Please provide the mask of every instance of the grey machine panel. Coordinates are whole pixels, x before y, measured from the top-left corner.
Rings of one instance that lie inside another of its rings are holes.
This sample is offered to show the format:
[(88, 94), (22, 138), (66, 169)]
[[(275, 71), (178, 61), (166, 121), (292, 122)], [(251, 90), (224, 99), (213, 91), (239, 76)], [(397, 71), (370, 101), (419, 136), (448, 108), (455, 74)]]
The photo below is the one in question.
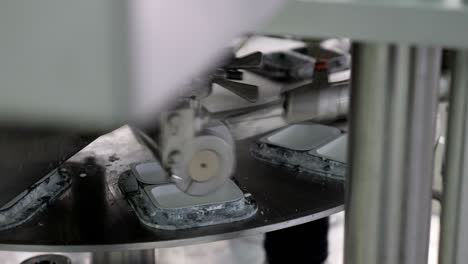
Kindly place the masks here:
[(128, 51), (126, 1), (103, 0), (63, 1), (52, 0), (36, 1), (0, 1), (0, 34), (2, 38), (0, 49), (0, 78), (1, 82), (0, 111), (0, 120), (5, 121), (39, 125), (70, 126), (93, 130), (112, 127), (126, 119), (128, 112), (127, 108), (129, 80), (127, 65)]
[(439, 45), (450, 47), (468, 47), (468, 35), (459, 33), (465, 31), (468, 20), (468, 10), (464, 1), (428, 1), (424, 0), (402, 1), (383, 0), (379, 1), (361, 0), (292, 0), (287, 2), (263, 31), (270, 34), (288, 34), (318, 38), (337, 37), (347, 37), (357, 41), (393, 42), (413, 44), (420, 43)]

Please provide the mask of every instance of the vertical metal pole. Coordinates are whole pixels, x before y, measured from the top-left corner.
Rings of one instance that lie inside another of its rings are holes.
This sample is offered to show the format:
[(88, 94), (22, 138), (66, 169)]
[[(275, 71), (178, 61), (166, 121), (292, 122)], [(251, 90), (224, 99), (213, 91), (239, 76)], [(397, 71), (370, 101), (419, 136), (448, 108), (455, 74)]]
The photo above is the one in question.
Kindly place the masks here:
[(468, 112), (468, 51), (458, 51), (454, 57), (454, 61), (452, 65), (452, 81), (450, 93), (446, 158), (446, 168), (443, 178), (443, 185), (442, 212), (441, 223), (439, 263), (444, 264), (453, 264), (466, 263), (468, 259), (468, 178), (468, 124), (467, 120)]
[(349, 169), (347, 175), (346, 191), (345, 240), (345, 264), (364, 264), (377, 263), (378, 251), (380, 211), (381, 202), (380, 197), (380, 187), (383, 183), (383, 178), (381, 174), (383, 170), (383, 159), (384, 147), (382, 141), (385, 130), (384, 121), (386, 102), (386, 89), (388, 49), (386, 45), (368, 44), (356, 44), (353, 50), (352, 83), (351, 98), (349, 144)]
[(434, 134), (437, 100), (437, 84), (440, 62), (440, 50), (436, 48), (417, 47), (413, 48), (404, 45), (372, 44), (359, 44), (354, 48), (351, 102), (351, 111), (349, 167), (347, 186), (346, 221), (345, 262), (354, 264), (381, 263), (414, 263), (418, 264), (427, 263), (428, 236), (430, 224)]
[(150, 249), (146, 250), (136, 250), (118, 251), (114, 251), (92, 252), (92, 259), (91, 263), (105, 264), (109, 263), (110, 264), (116, 264), (137, 263), (152, 264), (156, 263), (155, 254), (155, 249)]
[(383, 170), (382, 172), (383, 182), (381, 188), (382, 205), (381, 209), (382, 225), (381, 236), (386, 238), (379, 243), (379, 256), (385, 256), (381, 261), (382, 264), (399, 263), (400, 257), (400, 246), (402, 230), (403, 204), (404, 191), (405, 155), (403, 155), (406, 145), (406, 130), (408, 119), (409, 91), (410, 61), (410, 47), (406, 46), (401, 46), (397, 48), (391, 48), (389, 62), (392, 66), (388, 73), (389, 77), (387, 81), (387, 111), (385, 116), (386, 124), (386, 133), (382, 141), (385, 149)]
[(427, 263), (430, 228), (430, 222), (432, 210), (432, 185), (434, 164), (435, 129), (436, 125), (438, 96), (438, 85), (440, 77), (441, 63), (441, 48), (419, 47), (412, 50), (411, 59), (410, 83), (408, 123), (406, 139), (406, 151), (401, 154), (406, 154), (404, 177), (405, 181), (403, 228), (403, 235), (401, 243), (402, 249), (401, 263)]

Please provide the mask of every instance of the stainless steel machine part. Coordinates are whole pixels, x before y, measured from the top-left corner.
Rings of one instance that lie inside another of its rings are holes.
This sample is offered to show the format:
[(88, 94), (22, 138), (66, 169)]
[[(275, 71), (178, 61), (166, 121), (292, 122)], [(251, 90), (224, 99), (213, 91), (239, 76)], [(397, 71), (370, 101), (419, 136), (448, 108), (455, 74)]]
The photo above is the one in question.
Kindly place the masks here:
[(253, 157), (263, 162), (269, 163), (277, 167), (287, 167), (299, 172), (303, 172), (311, 180), (322, 182), (329, 180), (335, 180), (344, 181), (347, 168), (346, 163), (346, 150), (347, 144), (346, 140), (338, 140), (344, 134), (336, 127), (322, 125), (311, 122), (304, 122), (304, 123), (292, 125), (261, 137), (257, 142), (250, 147), (250, 152)]
[(433, 142), (435, 127), (435, 117), (437, 102), (437, 79), (440, 69), (440, 49), (429, 47), (412, 47), (404, 45), (376, 44), (357, 44), (354, 50), (353, 62), (350, 135), (349, 160), (350, 165), (347, 178), (345, 244), (345, 262), (349, 264), (386, 263), (414, 263), (418, 264), (427, 263), (429, 228), (430, 224), (433, 153)]
[(146, 250), (138, 250), (116, 251), (101, 251), (92, 253), (91, 264), (98, 264), (103, 263), (116, 264), (139, 263), (156, 263), (155, 249), (148, 249)]
[(341, 84), (335, 84), (315, 88), (317, 87), (304, 86), (291, 91), (287, 97), (286, 114), (288, 122), (299, 122), (309, 120), (320, 121), (333, 120), (347, 115), (349, 106), (349, 83), (343, 83)]
[(238, 140), (244, 139), (270, 131), (287, 126), (289, 124), (284, 115), (285, 110), (283, 104), (283, 100), (270, 104), (257, 110), (230, 116), (223, 120), (223, 121), (229, 128), (234, 138)]
[(400, 1), (396, 0), (330, 0), (326, 1), (320, 0), (292, 0), (287, 2), (279, 13), (262, 32), (274, 35), (286, 34), (317, 38), (334, 38), (338, 36), (347, 37), (355, 41), (363, 41), (379, 43), (387, 42), (404, 43), (414, 43), (443, 45), (447, 47), (468, 47), (468, 39), (465, 34), (459, 34), (466, 29), (468, 21), (468, 13), (465, 0), (435, 0), (431, 1), (423, 0)]
[[(247, 221), (241, 221), (233, 224), (199, 228), (182, 231), (149, 230), (140, 223), (117, 185), (118, 178), (121, 173), (130, 169), (129, 164), (153, 159), (151, 152), (145, 147), (138, 143), (127, 126), (99, 138), (70, 159), (66, 164), (74, 183), (61, 199), (57, 199), (44, 214), (40, 214), (24, 224), (17, 227), (13, 230), (0, 232), (0, 245), (3, 250), (46, 252), (77, 252), (126, 250), (181, 246), (252, 235), (259, 235), (263, 233), (309, 222), (343, 210), (343, 186), (339, 183), (319, 184), (307, 181), (304, 177), (286, 169), (266, 166), (253, 159), (248, 149), (257, 138), (236, 142), (236, 157), (238, 165), (234, 175), (237, 184), (241, 190), (251, 193), (257, 203), (259, 210), (257, 214)], [(88, 158), (93, 157), (96, 163), (87, 163)], [(0, 191), (4, 191), (8, 186), (0, 185)], [(19, 184), (26, 179), (18, 178)], [(86, 177), (79, 176), (85, 171)]]
[(187, 152), (191, 152), (191, 147), (190, 142), (194, 139), (196, 132), (200, 129), (196, 127), (196, 118), (194, 109), (189, 108), (184, 108), (174, 111), (162, 112), (159, 122), (161, 129), (161, 131), (158, 139), (155, 139), (160, 147), (161, 162), (165, 168), (175, 166), (183, 161)]
[(443, 188), (441, 225), (439, 263), (442, 264), (457, 264), (466, 263), (467, 259), (468, 231), (468, 203), (466, 202), (468, 198), (468, 166), (468, 122), (467, 118), (468, 114), (468, 54), (466, 50), (458, 51), (454, 57), (452, 83), (449, 105), (449, 114), (446, 157), (446, 168), (443, 179), (444, 183)]
[[(400, 175), (404, 180), (403, 190), (405, 197), (403, 211), (403, 238), (399, 241), (403, 249), (401, 258), (395, 263), (428, 263), (428, 253), (432, 198), (432, 182), (434, 166), (434, 143), (436, 123), (438, 87), (441, 65), (441, 49), (437, 47), (417, 46), (410, 50), (409, 92), (408, 97), (407, 128), (405, 152), (390, 152), (394, 155), (405, 156), (405, 173)], [(396, 198), (393, 193), (388, 193), (390, 197)]]
[(0, 230), (4, 230), (13, 228), (26, 222), (37, 214), (46, 209), (48, 205), (61, 196), (71, 185), (71, 179), (63, 169), (61, 172), (54, 170), (37, 182), (34, 183), (7, 203), (0, 207)]
[(10, 128), (0, 127), (0, 155), (1, 183), (2, 189), (0, 192), (0, 207), (4, 205), (53, 170), (63, 162), (94, 140), (98, 136), (84, 136), (66, 131), (37, 131), (10, 127)]
[[(119, 176), (118, 185), (128, 203), (129, 203), (138, 219), (143, 225), (148, 227), (153, 230), (169, 230), (175, 232), (178, 230), (198, 228), (205, 226), (211, 226), (241, 221), (254, 216), (257, 210), (256, 202), (249, 193), (245, 195), (233, 181), (228, 181), (214, 191), (200, 196), (193, 196), (185, 193), (179, 189), (176, 185), (168, 183), (158, 184), (147, 184), (138, 180), (138, 170), (136, 166), (135, 169), (123, 173)], [(165, 172), (153, 166), (156, 170), (152, 173), (154, 177), (167, 180)], [(151, 163), (159, 163), (157, 160)], [(145, 168), (144, 173), (148, 173)]]
[[(10, 96), (3, 96), (8, 104), (5, 108), (13, 108), (27, 106), (28, 113), (21, 111), (23, 118), (30, 113), (29, 122), (62, 122), (66, 124), (83, 126), (87, 128), (96, 128), (96, 124), (107, 126), (120, 122), (125, 113), (126, 104), (121, 101), (126, 94), (119, 88), (115, 92), (112, 83), (127, 84), (126, 66), (121, 57), (126, 55), (125, 34), (114, 34), (120, 29), (125, 30), (126, 16), (122, 14), (127, 4), (120, 1), (105, 1), (101, 2), (89, 1), (73, 2), (65, 1), (61, 3), (48, 0), (30, 4), (28, 10), (22, 10), (25, 1), (3, 2), (9, 8), (0, 8), (3, 12), (1, 18), (6, 23), (0, 23), (0, 31), (7, 41), (6, 49), (2, 53), (8, 58), (2, 68), (6, 83), (28, 83), (25, 85), (6, 85), (12, 88)], [(401, 77), (402, 82), (395, 86), (400, 89), (385, 89), (381, 87), (371, 87), (367, 84), (357, 88), (358, 93), (353, 95), (352, 119), (357, 123), (352, 124), (352, 146), (359, 145), (360, 149), (352, 148), (350, 152), (353, 163), (350, 171), (358, 172), (363, 171), (363, 176), (355, 173), (351, 182), (354, 189), (368, 191), (367, 197), (357, 192), (350, 193), (350, 197), (358, 201), (355, 211), (351, 210), (347, 213), (356, 216), (360, 213), (371, 219), (363, 221), (348, 221), (348, 232), (362, 231), (360, 238), (368, 238), (353, 244), (355, 237), (348, 237), (347, 250), (351, 263), (357, 263), (356, 259), (364, 260), (359, 263), (380, 263), (381, 259), (370, 259), (374, 256), (380, 256), (380, 252), (390, 252), (382, 262), (391, 263), (405, 263), (408, 261), (398, 261), (397, 257), (404, 256), (410, 258), (415, 256), (399, 254), (400, 250), (407, 245), (399, 242), (401, 225), (407, 226), (407, 217), (414, 217), (415, 212), (408, 213), (405, 207), (396, 205), (394, 198), (400, 200), (396, 194), (389, 196), (389, 190), (372, 190), (377, 180), (383, 183), (381, 171), (386, 175), (403, 175), (397, 173), (403, 168), (407, 169), (407, 163), (400, 160), (410, 155), (409, 162), (413, 162), (411, 171), (419, 166), (426, 166), (426, 156), (413, 154), (412, 150), (416, 147), (426, 148), (425, 144), (415, 145), (429, 137), (423, 132), (430, 125), (419, 116), (425, 116), (420, 112), (429, 113), (431, 109), (426, 109), (420, 101), (410, 108), (406, 103), (418, 100), (409, 92), (402, 95), (401, 87), (408, 80)], [(266, 31), (316, 37), (333, 36), (349, 36), (355, 40), (400, 43), (442, 44), (448, 47), (458, 46), (468, 47), (468, 39), (465, 34), (460, 34), (465, 28), (468, 20), (467, 3), (461, 0), (433, 1), (418, 0), (410, 1), (400, 1), (384, 0), (380, 1), (360, 0), (341, 1), (305, 0), (301, 1), (288, 1), (283, 11)], [(170, 67), (157, 67), (161, 62), (156, 54), (147, 52), (154, 51), (155, 44), (163, 44), (174, 50), (187, 51), (188, 55), (194, 54), (195, 57), (187, 58), (179, 53), (171, 54), (169, 61), (173, 62), (175, 57), (183, 57), (193, 64), (185, 69), (177, 68), (188, 76), (192, 71), (187, 68), (195, 69), (202, 65), (203, 58), (209, 53), (193, 52), (193, 49), (184, 49), (187, 42), (171, 39), (174, 43), (159, 41), (167, 38), (158, 36), (156, 30), (150, 35), (142, 29), (136, 37), (144, 44), (139, 52), (142, 65), (136, 71), (146, 74), (140, 84), (146, 88), (139, 93), (141, 97), (147, 97), (159, 85), (154, 85), (163, 75), (171, 83), (183, 78), (178, 74), (164, 75), (141, 69), (170, 69), (171, 73), (175, 71)], [(454, 135), (465, 134), (465, 130), (459, 127), (465, 125), (466, 110), (463, 102), (465, 98), (453, 98), (453, 110), (451, 119), (462, 122), (451, 121), (453, 139), (451, 144), (454, 160), (450, 175), (456, 175), (455, 179), (462, 176), (454, 172), (464, 171), (464, 150), (458, 151), (457, 143), (464, 149), (467, 142), (459, 142), (460, 137)], [(458, 228), (455, 232), (449, 231), (442, 242), (443, 248), (447, 241), (454, 241), (447, 250), (442, 251), (441, 258), (456, 254), (456, 261), (462, 262), (464, 250), (460, 249), (464, 238), (464, 208), (458, 199), (456, 204), (449, 205), (446, 209), (457, 215), (446, 219), (458, 219), (454, 228)], [(65, 218), (53, 223), (53, 213), (48, 220), (53, 224), (45, 225), (41, 234), (48, 233), (53, 236), (55, 232), (60, 233), (49, 241), (38, 235), (34, 241), (64, 244), (62, 239), (75, 231), (87, 230), (74, 227), (81, 222)], [(377, 67), (370, 67), (369, 61), (359, 60), (364, 63), (359, 67), (356, 76), (381, 84), (386, 75), (395, 75), (393, 71), (403, 75), (410, 73), (408, 63), (395, 63), (402, 68), (385, 73)], [(391, 227), (380, 218), (375, 203), (381, 203), (385, 205), (392, 205), (393, 210), (403, 208), (401, 218), (397, 218), (397, 214), (390, 216), (397, 220)], [(51, 94), (57, 97), (65, 92), (67, 97), (74, 100), (53, 100), (54, 105), (53, 110), (43, 111), (44, 97), (20, 96), (29, 92), (29, 87), (37, 87), (36, 92), (42, 95)], [(1, 234), (5, 241), (21, 241), (24, 250), (30, 250), (30, 246), (24, 245), (32, 236), (35, 226), (28, 226), (27, 231), (18, 232), (9, 237), (8, 234)], [(237, 28), (239, 19), (232, 10), (241, 11), (245, 9), (224, 8), (218, 11), (212, 2), (209, 9), (192, 9), (203, 10), (209, 13), (214, 11), (222, 17), (229, 15), (230, 20), (235, 21), (230, 29)], [(404, 194), (417, 187), (411, 184), (407, 188), (405, 179), (388, 177), (391, 183), (387, 185), (389, 189)], [(129, 210), (123, 206), (121, 210), (110, 210), (115, 213), (111, 223), (102, 227), (127, 226), (131, 218), (121, 217)], [(152, 8), (141, 8), (143, 15), (134, 17), (143, 21), (165, 20), (166, 17), (155, 16)], [(449, 186), (457, 185), (455, 194), (445, 194), (448, 200), (463, 198), (464, 183), (451, 179)], [(145, 234), (144, 239), (135, 239), (132, 244), (126, 244), (129, 248), (138, 246), (135, 241), (141, 242), (153, 235), (139, 230), (137, 226), (130, 226), (131, 234)], [(66, 74), (56, 74), (73, 68), (78, 65), (79, 71), (70, 71), (81, 75), (72, 74), (74, 81), (70, 82), (70, 78), (57, 79), (56, 76), (70, 76)], [(218, 47), (219, 42), (210, 40), (205, 43), (196, 42), (207, 51), (211, 51), (213, 47)], [(457, 70), (461, 74), (456, 84), (465, 83), (463, 75), (466, 74), (466, 62)], [(119, 194), (113, 193), (109, 197), (109, 207), (118, 208), (114, 199)], [(297, 196), (296, 191), (290, 193), (300, 198), (296, 202), (306, 201), (311, 205), (316, 200)], [(425, 257), (425, 253), (417, 250), (412, 245), (407, 249), (422, 254), (416, 263), (420, 262)], [(384, 129), (393, 124), (393, 135), (389, 137), (381, 137), (388, 134)], [(385, 93), (388, 100), (403, 107), (399, 110), (385, 102)], [(250, 8), (249, 16), (258, 17), (258, 8)], [(117, 232), (108, 232), (109, 239), (114, 238), (110, 235), (120, 234), (126, 228), (119, 228)], [(185, 15), (174, 2), (174, 14)], [(365, 45), (363, 49), (364, 54), (370, 54), (369, 50), (374, 44)], [(423, 89), (418, 86), (414, 93), (424, 99), (426, 95), (418, 93)], [(156, 107), (155, 101), (151, 100), (141, 106)], [(271, 215), (279, 215), (288, 208), (276, 209)], [(97, 95), (94, 89), (103, 83), (105, 87)], [(382, 249), (374, 244), (387, 244), (396, 246)], [(77, 60), (73, 59), (62, 61), (61, 59), (69, 56), (78, 55)], [(13, 66), (27, 66), (27, 71), (19, 71)], [(222, 34), (231, 30), (215, 25)], [(155, 23), (163, 28), (164, 32), (175, 32), (166, 30), (167, 24)], [(68, 208), (66, 202), (59, 202), (60, 209)], [(387, 157), (392, 157), (387, 165), (380, 163)], [(27, 99), (25, 104), (10, 98)], [(98, 208), (94, 208), (95, 215), (103, 216)], [(402, 111), (409, 109), (407, 118), (402, 116)], [(84, 21), (82, 14), (84, 10), (89, 11)], [(411, 134), (404, 129), (408, 126), (413, 128)], [(213, 36), (211, 30), (200, 32)], [(384, 69), (391, 68), (384, 59)], [(77, 85), (83, 82), (91, 81), (90, 85)], [(87, 249), (96, 244), (94, 239), (92, 244), (86, 244)], [(52, 81), (63, 85), (46, 85)], [(358, 178), (366, 179), (360, 184), (356, 183)], [(17, 49), (15, 43), (21, 43), (22, 49)], [(422, 177), (419, 172), (409, 177)], [(37, 77), (29, 75), (30, 72), (39, 73)], [(44, 72), (36, 72), (35, 69), (48, 69)], [(184, 31), (180, 36), (192, 36)], [(400, 46), (408, 55), (412, 52)], [(171, 90), (172, 85), (166, 85), (161, 86)], [(272, 185), (265, 190), (277, 190)], [(381, 231), (380, 235), (371, 233), (370, 231)], [(153, 113), (144, 109), (139, 109), (144, 113)], [(381, 153), (384, 149), (390, 152), (386, 155)], [(421, 130), (420, 135), (416, 135), (416, 128)], [(176, 23), (185, 29), (186, 25), (182, 23)], [(416, 156), (421, 157), (422, 161), (414, 160)], [(423, 182), (422, 189), (426, 188), (427, 182)], [(10, 52), (10, 47), (20, 52)], [(383, 198), (389, 198), (386, 203), (382, 203)], [(425, 214), (427, 208), (424, 204), (422, 208)], [(421, 228), (426, 228), (424, 218)], [(377, 76), (370, 75), (377, 69)], [(95, 62), (93, 67), (89, 68), (90, 62)], [(294, 185), (295, 189), (300, 189), (301, 185)], [(375, 227), (377, 223), (383, 223), (379, 228)], [(171, 16), (171, 12), (165, 12), (164, 15)], [(114, 177), (109, 171), (108, 179)], [(393, 168), (386, 172), (386, 166)], [(402, 56), (398, 56), (403, 61), (407, 60)], [(41, 23), (36, 23), (39, 15)], [(11, 25), (15, 25), (15, 30), (11, 30)], [(67, 67), (62, 66), (71, 63), (75, 63)], [(70, 96), (70, 91), (78, 96)], [(35, 104), (30, 104), (29, 99), (33, 100)], [(50, 73), (54, 76), (47, 80)], [(17, 86), (27, 89), (18, 90)], [(269, 184), (268, 180), (260, 185)], [(265, 3), (256, 3), (261, 7)], [(167, 97), (158, 97), (161, 101)], [(394, 237), (385, 237), (387, 233)], [(421, 232), (424, 237), (428, 232)], [(9, 110), (1, 112), (6, 115)], [(360, 118), (372, 117), (370, 120)], [(74, 231), (65, 232), (61, 229)], [(432, 96), (432, 90), (427, 92)], [(81, 44), (84, 39), (86, 45)], [(38, 48), (43, 52), (36, 52)], [(268, 203), (266, 197), (263, 202)], [(364, 113), (368, 110), (373, 113)], [(30, 36), (35, 37), (30, 41)], [(365, 205), (370, 205), (364, 210)], [(461, 236), (456, 232), (461, 231)], [(353, 254), (352, 249), (357, 249)], [(364, 250), (371, 251), (367, 254)], [(192, 27), (198, 27), (192, 23)], [(366, 60), (371, 58), (364, 56)], [(455, 211), (461, 208), (461, 212)], [(370, 71), (364, 73), (365, 69)], [(11, 120), (15, 118), (4, 118)], [(111, 191), (113, 187), (109, 184)], [(422, 198), (426, 195), (424, 191)], [(67, 197), (65, 201), (71, 200)], [(114, 59), (115, 54), (119, 55)], [(45, 61), (49, 62), (44, 66)], [(394, 80), (398, 78), (388, 78)]]
[[(287, 93), (286, 99), (281, 99), (262, 108), (255, 110), (243, 112), (227, 117), (224, 121), (229, 128), (234, 138), (239, 139), (243, 139), (268, 132), (297, 122), (306, 121), (327, 122), (347, 117), (349, 109), (349, 83), (337, 83), (315, 89), (310, 84), (293, 90)], [(449, 91), (450, 75), (445, 75), (440, 78), (438, 92), (439, 100), (443, 101), (447, 100), (447, 95)]]
[[(174, 135), (166, 135), (159, 141), (163, 144), (168, 139), (181, 144), (174, 144), (175, 148), (168, 152), (170, 158), (162, 161), (163, 166), (169, 169), (171, 175), (170, 179), (179, 189), (188, 194), (193, 195), (205, 195), (214, 191), (225, 183), (233, 174), (235, 167), (235, 146), (234, 141), (227, 127), (218, 121), (217, 123), (204, 125), (196, 135), (191, 134), (189, 139)], [(197, 118), (191, 120), (182, 126), (196, 126)], [(168, 129), (165, 123), (163, 131)]]

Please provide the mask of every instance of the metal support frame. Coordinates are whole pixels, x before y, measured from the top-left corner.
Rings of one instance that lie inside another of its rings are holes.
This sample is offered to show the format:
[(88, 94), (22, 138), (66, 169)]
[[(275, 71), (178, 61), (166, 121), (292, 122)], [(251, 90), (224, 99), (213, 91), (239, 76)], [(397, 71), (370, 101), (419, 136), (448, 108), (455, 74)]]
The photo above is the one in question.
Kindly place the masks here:
[(427, 263), (427, 259), (431, 208), (431, 196), (435, 123), (437, 103), (437, 84), (440, 68), (440, 49), (431, 47), (413, 47), (405, 45), (377, 44), (356, 44), (353, 51), (353, 69), (352, 78), (349, 168), (347, 181), (345, 262), (354, 264), (381, 263)]
[(381, 42), (419, 43), (427, 45), (443, 45), (447, 47), (468, 47), (468, 39), (465, 34), (459, 34), (465, 31), (468, 18), (467, 2), (463, 0), (414, 0), (408, 1), (386, 0), (288, 0), (280, 11), (263, 31), (268, 34), (280, 35), (284, 34), (325, 38), (333, 38), (337, 36), (350, 38), (354, 41)]
[(443, 181), (443, 201), (441, 221), (441, 237), (440, 244), (439, 263), (444, 264), (451, 264), (466, 263), (468, 255), (468, 190), (468, 118), (468, 51), (458, 51), (454, 57), (452, 72), (453, 72), (449, 106), (449, 114), (446, 157), (446, 169)]

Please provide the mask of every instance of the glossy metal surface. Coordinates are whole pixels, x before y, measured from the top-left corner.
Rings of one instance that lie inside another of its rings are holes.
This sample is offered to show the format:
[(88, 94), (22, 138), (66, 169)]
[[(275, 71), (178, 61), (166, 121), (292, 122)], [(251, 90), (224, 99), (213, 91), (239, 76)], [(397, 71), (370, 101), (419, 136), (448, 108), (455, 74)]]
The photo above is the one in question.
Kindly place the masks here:
[(431, 208), (431, 195), (433, 168), (433, 159), (437, 102), (437, 85), (440, 68), (440, 50), (432, 47), (382, 44), (357, 44), (353, 60), (353, 86), (351, 96), (351, 115), (349, 155), (349, 165), (346, 200), (346, 228), (345, 257), (346, 263), (367, 264), (379, 263), (394, 264), (410, 263), (420, 264), (427, 263)]
[(126, 250), (176, 246), (233, 238), (240, 236), (257, 234), (303, 223), (330, 215), (343, 209), (343, 185), (333, 183), (319, 184), (307, 180), (307, 175), (300, 175), (285, 169), (272, 167), (254, 160), (248, 152), (248, 147), (252, 140), (239, 141), (237, 145), (237, 167), (235, 178), (242, 190), (251, 193), (260, 208), (253, 218), (236, 223), (178, 231), (169, 231), (149, 229), (140, 224), (134, 213), (122, 196), (117, 184), (117, 179), (121, 172), (129, 169), (128, 164), (153, 159), (149, 151), (137, 143), (127, 126), (102, 136), (71, 159), (67, 166), (73, 178), (72, 187), (62, 198), (54, 203), (44, 212), (18, 228), (0, 232), (0, 248), (5, 250), (40, 251), (81, 251)]
[(12, 199), (27, 188), (42, 178), (56, 168), (60, 163), (69, 158), (92, 141), (95, 137), (86, 137), (65, 131), (41, 130), (29, 130), (25, 128), (1, 127), (0, 130), (0, 197), (0, 207)]
[(468, 67), (468, 55), (467, 51), (458, 51), (453, 62), (453, 81), (451, 91), (449, 106), (449, 116), (447, 140), (446, 161), (446, 168), (443, 180), (444, 180), (442, 199), (441, 236), (440, 244), (439, 263), (444, 264), (455, 264), (466, 263), (468, 255), (467, 247), (468, 229), (467, 223), (468, 215), (468, 209), (466, 201), (468, 192), (468, 182), (467, 178), (468, 174), (467, 162), (468, 154), (468, 129), (467, 125), (468, 101), (468, 91), (467, 87), (468, 83), (467, 73)]

